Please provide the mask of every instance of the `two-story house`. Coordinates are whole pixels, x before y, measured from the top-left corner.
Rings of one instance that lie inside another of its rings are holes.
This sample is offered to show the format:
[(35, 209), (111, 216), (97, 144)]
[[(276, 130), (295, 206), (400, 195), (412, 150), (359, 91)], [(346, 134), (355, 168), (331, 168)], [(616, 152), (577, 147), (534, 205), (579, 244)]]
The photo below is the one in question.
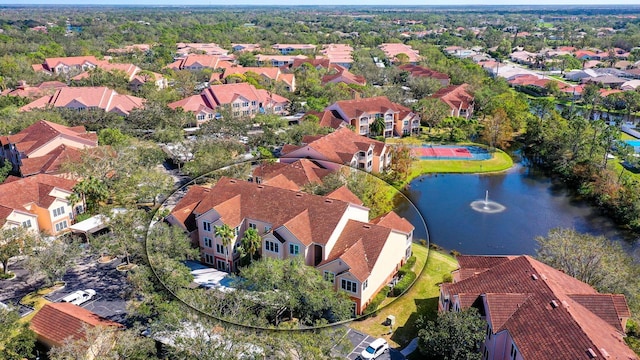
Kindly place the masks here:
[(458, 311), (472, 307), (478, 308), (487, 324), (485, 339), (481, 346), (482, 360), (575, 359), (638, 359), (637, 355), (624, 342), (626, 322), (631, 315), (624, 295), (599, 293), (589, 285), (528, 256), (458, 256), (459, 269), (453, 272), (453, 282), (440, 285), (439, 311)]
[(448, 86), (450, 83), (450, 78), (447, 74), (435, 71), (426, 67), (417, 65), (409, 64), (404, 64), (398, 67), (401, 71), (407, 71), (412, 77), (417, 78), (430, 78), (439, 81), (442, 86)]
[(381, 173), (391, 165), (391, 152), (389, 147), (383, 142), (358, 135), (346, 127), (342, 127), (331, 133), (323, 136), (304, 136), (300, 146), (286, 145), (282, 148), (280, 162), (291, 163), (297, 160), (306, 158), (311, 159), (325, 168), (333, 171), (344, 165), (370, 172)]
[(289, 100), (281, 96), (263, 89), (256, 89), (253, 85), (246, 83), (236, 83), (232, 84), (214, 85), (207, 88), (200, 93), (169, 104), (168, 105), (171, 109), (181, 108), (185, 111), (194, 113), (198, 124), (214, 119), (218, 112), (218, 108), (224, 106), (230, 111), (233, 117), (248, 116), (252, 117), (259, 113), (270, 113), (283, 115), (287, 113), (287, 108)]
[(0, 223), (2, 227), (12, 227), (21, 226), (32, 231), (46, 233), (54, 236), (66, 232), (77, 214), (85, 211), (82, 203), (73, 204), (69, 202), (68, 198), (73, 193), (72, 188), (76, 185), (76, 181), (45, 174), (38, 174), (33, 176), (25, 178), (9, 177), (0, 187)]
[[(339, 290), (345, 291), (353, 300), (355, 313), (360, 314), (370, 302), (375, 294), (394, 277), (410, 252), (413, 228), (408, 221), (392, 213), (388, 214), (389, 220), (379, 220), (375, 223), (369, 221), (369, 209), (360, 204), (344, 200), (343, 189), (335, 195), (319, 196), (268, 185), (226, 178), (222, 178), (212, 188), (193, 185), (167, 218), (168, 222), (189, 231), (198, 242), (201, 253), (201, 261), (224, 271), (234, 271), (238, 267), (240, 242), (245, 231), (250, 228), (256, 230), (262, 238), (260, 252), (262, 256), (283, 259), (300, 256), (308, 266), (315, 266)], [(216, 226), (228, 225), (233, 231), (234, 236), (229, 245), (225, 245), (215, 232)]]
[(97, 67), (100, 62), (95, 56), (77, 56), (73, 57), (64, 57), (46, 58), (42, 64), (36, 64), (32, 65), (33, 70), (37, 72), (43, 72), (56, 75), (61, 74), (76, 73), (89, 70)]
[(307, 56), (303, 55), (276, 55), (258, 54), (256, 57), (257, 64), (260, 66), (273, 66), (275, 67), (290, 66), (297, 60), (307, 59)]
[(451, 85), (441, 89), (431, 96), (434, 98), (439, 99), (449, 106), (451, 110), (451, 116), (462, 117), (468, 119), (472, 117), (474, 106), (474, 97), (468, 90), (468, 84), (463, 84), (459, 85)]
[(379, 135), (390, 137), (414, 134), (418, 134), (420, 130), (420, 117), (410, 109), (402, 105), (391, 102), (386, 96), (379, 96), (378, 97), (359, 99), (338, 101), (324, 109), (327, 111), (331, 111), (336, 114), (348, 124), (354, 126), (356, 134), (367, 136), (371, 136), (376, 134), (372, 131), (372, 125), (379, 119), (384, 119), (384, 127)]
[(233, 65), (230, 61), (224, 60), (219, 56), (213, 55), (187, 54), (182, 57), (177, 59), (172, 63), (164, 67), (173, 70), (184, 70), (197, 71), (205, 69), (222, 69), (230, 67)]
[(107, 112), (111, 112), (116, 113), (122, 116), (127, 116), (133, 109), (143, 107), (145, 99), (129, 95), (125, 95), (119, 94), (114, 90), (104, 87), (65, 87), (56, 90), (54, 94), (50, 96), (44, 96), (20, 108), (19, 111), (29, 111), (33, 109), (41, 109), (49, 107), (73, 109), (78, 111), (92, 109), (101, 109)]
[(97, 135), (92, 132), (87, 132), (84, 126), (68, 127), (43, 120), (35, 123), (14, 135), (0, 136), (0, 159), (11, 162), (14, 170), (19, 171), (22, 176), (27, 176), (39, 173), (57, 173), (60, 168), (60, 163), (70, 157), (75, 159), (78, 149), (97, 147)]
[(297, 52), (310, 53), (315, 52), (316, 46), (312, 44), (276, 44), (271, 47), (278, 51), (283, 55), (287, 55), (293, 52)]

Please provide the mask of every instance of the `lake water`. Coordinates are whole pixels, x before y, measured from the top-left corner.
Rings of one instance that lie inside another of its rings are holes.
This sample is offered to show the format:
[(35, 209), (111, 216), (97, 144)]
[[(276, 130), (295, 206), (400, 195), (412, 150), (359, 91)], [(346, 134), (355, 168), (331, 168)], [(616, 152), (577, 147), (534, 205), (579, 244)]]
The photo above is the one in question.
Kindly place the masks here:
[[(464, 254), (535, 254), (536, 245), (535, 237), (546, 235), (551, 228), (562, 227), (571, 228), (596, 235), (604, 235), (611, 239), (622, 241), (626, 249), (635, 255), (639, 253), (636, 237), (619, 229), (605, 216), (587, 202), (575, 198), (564, 185), (518, 162), (513, 168), (504, 173), (494, 174), (450, 174), (426, 175), (416, 179), (410, 184), (405, 193), (426, 221), (431, 242), (450, 250), (454, 249)], [(470, 205), (473, 201), (484, 200), (486, 190), (489, 190), (489, 199), (507, 207), (501, 213), (483, 213), (473, 210)], [(421, 222), (418, 215), (406, 201), (401, 201), (397, 212), (416, 225)], [(417, 225), (414, 239), (426, 238), (425, 230)]]

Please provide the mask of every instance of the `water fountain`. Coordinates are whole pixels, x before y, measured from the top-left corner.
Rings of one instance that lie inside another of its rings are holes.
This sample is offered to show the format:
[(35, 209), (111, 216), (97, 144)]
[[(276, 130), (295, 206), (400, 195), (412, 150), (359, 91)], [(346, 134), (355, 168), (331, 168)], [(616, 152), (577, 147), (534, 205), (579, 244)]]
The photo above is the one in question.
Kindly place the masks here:
[(470, 205), (473, 210), (484, 213), (498, 213), (506, 210), (506, 207), (494, 201), (490, 201), (488, 197), (488, 189), (485, 194), (485, 198), (480, 200), (473, 201)]

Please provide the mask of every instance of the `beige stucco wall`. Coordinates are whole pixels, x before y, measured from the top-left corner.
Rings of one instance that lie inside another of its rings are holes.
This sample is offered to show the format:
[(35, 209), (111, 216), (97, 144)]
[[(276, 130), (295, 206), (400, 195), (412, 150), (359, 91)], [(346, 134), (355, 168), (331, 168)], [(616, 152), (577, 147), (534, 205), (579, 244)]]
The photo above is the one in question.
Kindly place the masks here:
[(406, 249), (406, 236), (392, 231), (389, 235), (372, 270), (368, 280), (368, 287), (361, 294), (362, 303), (365, 304), (383, 287), (389, 282), (403, 263)]

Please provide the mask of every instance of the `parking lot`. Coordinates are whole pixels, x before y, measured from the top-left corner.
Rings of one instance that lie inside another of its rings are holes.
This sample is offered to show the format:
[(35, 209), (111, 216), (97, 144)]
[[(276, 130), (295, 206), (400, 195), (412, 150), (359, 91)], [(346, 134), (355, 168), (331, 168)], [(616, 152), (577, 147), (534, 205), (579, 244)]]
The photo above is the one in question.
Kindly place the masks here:
[[(367, 346), (369, 344), (377, 338), (362, 333), (352, 329), (348, 327), (347, 335), (354, 348), (351, 353), (347, 357), (347, 359), (353, 360), (357, 359), (361, 353)], [(377, 360), (401, 360), (405, 357), (397, 350), (390, 348), (390, 350), (377, 358)]]
[[(96, 291), (96, 296), (81, 306), (99, 315), (114, 321), (121, 322), (125, 319), (126, 311), (126, 297), (131, 288), (126, 279), (126, 273), (117, 271), (118, 260), (107, 264), (99, 264), (94, 256), (86, 256), (78, 261), (75, 266), (68, 270), (62, 279), (67, 283), (64, 288), (45, 297), (49, 301), (56, 302), (74, 291), (92, 289)], [(43, 286), (42, 278), (32, 274), (26, 269), (23, 259), (12, 262), (10, 269), (18, 276), (14, 279), (0, 281), (0, 301), (16, 304), (27, 294), (34, 291)]]

